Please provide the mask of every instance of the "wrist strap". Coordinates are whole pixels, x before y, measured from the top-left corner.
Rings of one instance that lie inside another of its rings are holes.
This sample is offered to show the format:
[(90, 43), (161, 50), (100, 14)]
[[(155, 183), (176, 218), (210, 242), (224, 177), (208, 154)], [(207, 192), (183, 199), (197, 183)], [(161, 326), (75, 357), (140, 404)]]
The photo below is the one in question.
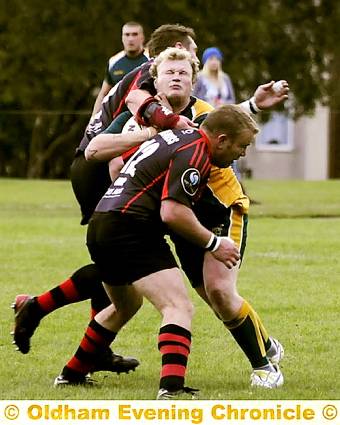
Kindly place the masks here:
[(137, 112), (136, 117), (138, 124), (146, 126), (153, 126), (158, 128), (162, 130), (174, 128), (176, 124), (180, 118), (179, 115), (174, 113), (164, 106), (159, 104), (154, 97), (148, 97), (140, 107)]
[(137, 113), (136, 114), (136, 119), (137, 123), (143, 126), (149, 126), (144, 116), (145, 111), (148, 106), (152, 103), (156, 103), (157, 105), (157, 100), (152, 96), (150, 96), (144, 101), (138, 109)]
[(257, 106), (255, 101), (255, 97), (253, 95), (253, 97), (249, 99), (249, 105), (250, 111), (254, 114), (256, 114), (262, 110)]
[(205, 245), (205, 249), (211, 252), (212, 252), (216, 251), (219, 247), (221, 242), (221, 237), (219, 237), (212, 233), (212, 234), (206, 246)]

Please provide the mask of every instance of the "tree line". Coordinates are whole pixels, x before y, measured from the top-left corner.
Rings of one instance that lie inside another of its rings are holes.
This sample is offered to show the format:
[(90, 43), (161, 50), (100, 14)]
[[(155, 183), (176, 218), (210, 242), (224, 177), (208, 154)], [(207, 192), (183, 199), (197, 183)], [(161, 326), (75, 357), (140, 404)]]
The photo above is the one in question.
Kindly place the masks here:
[[(0, 85), (1, 89), (0, 116), (0, 175), (9, 177), (56, 178), (67, 178), (75, 149), (79, 143), (88, 121), (98, 87), (102, 82), (108, 57), (121, 49), (121, 27), (126, 21), (137, 20), (144, 26), (147, 38), (156, 27), (165, 23), (178, 23), (193, 27), (196, 33), (200, 56), (206, 47), (217, 46), (224, 52), (224, 70), (231, 76), (239, 100), (248, 97), (257, 85), (270, 80), (287, 79), (293, 92), (292, 105), (296, 117), (312, 112), (318, 100), (330, 106), (332, 111), (340, 110), (340, 87), (338, 83), (340, 66), (340, 3), (335, 0), (234, 0), (179, 0), (151, 2), (147, 0), (101, 0), (97, 1), (81, 0), (46, 2), (42, 0), (0, 0)], [(339, 131), (340, 114), (332, 113), (331, 137), (336, 137)]]

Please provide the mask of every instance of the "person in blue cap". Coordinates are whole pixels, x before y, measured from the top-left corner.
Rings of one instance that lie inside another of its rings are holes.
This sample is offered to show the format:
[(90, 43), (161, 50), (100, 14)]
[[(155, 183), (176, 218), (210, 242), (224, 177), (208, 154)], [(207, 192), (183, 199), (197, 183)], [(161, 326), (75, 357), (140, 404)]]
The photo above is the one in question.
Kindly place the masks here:
[(203, 68), (200, 72), (194, 89), (194, 96), (206, 101), (213, 106), (216, 107), (226, 104), (235, 103), (235, 96), (233, 86), (229, 75), (222, 71), (222, 67), (223, 55), (220, 49), (216, 47), (208, 47), (203, 53), (202, 58)]
[[(231, 79), (230, 79), (229, 75), (222, 70), (223, 55), (220, 49), (216, 47), (210, 47), (205, 49), (202, 56), (203, 69), (199, 72), (197, 80), (194, 88), (193, 95), (207, 102), (216, 108), (224, 104), (235, 104), (236, 102), (234, 90)], [(232, 167), (238, 179), (241, 180), (241, 174), (238, 166), (237, 161), (233, 161)]]

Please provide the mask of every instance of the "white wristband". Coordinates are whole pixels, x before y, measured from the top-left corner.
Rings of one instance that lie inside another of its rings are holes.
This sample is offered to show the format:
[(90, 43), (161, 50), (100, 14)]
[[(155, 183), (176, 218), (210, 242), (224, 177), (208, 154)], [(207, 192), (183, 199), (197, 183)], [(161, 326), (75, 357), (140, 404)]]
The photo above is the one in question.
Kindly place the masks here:
[(204, 248), (207, 249), (209, 249), (213, 243), (214, 240), (216, 236), (214, 233), (212, 233), (210, 238), (208, 242)]
[(257, 106), (255, 101), (255, 97), (253, 95), (253, 97), (249, 99), (249, 105), (250, 111), (254, 114), (255, 114), (261, 111), (261, 109)]
[(217, 250), (220, 245), (221, 241), (221, 237), (216, 236), (213, 232), (208, 242), (205, 247), (208, 251), (213, 252)]
[(217, 237), (216, 235), (216, 239), (217, 239), (214, 247), (209, 251), (214, 252), (215, 252), (219, 247), (221, 243), (222, 238), (221, 237)]

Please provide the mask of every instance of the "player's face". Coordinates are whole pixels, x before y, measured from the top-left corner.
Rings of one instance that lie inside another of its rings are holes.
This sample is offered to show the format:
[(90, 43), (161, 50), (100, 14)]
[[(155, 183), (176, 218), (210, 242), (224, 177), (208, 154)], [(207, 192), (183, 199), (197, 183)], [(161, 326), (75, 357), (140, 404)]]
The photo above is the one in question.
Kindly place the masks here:
[(129, 55), (139, 54), (143, 49), (144, 37), (142, 28), (140, 26), (136, 26), (124, 25), (122, 31), (122, 41), (124, 48), (125, 52)]
[(227, 137), (224, 139), (225, 135), (220, 135), (221, 142), (219, 146), (213, 154), (213, 164), (218, 166), (222, 168), (227, 167), (235, 160), (245, 156), (247, 147), (254, 141), (254, 135), (250, 130), (245, 130), (233, 139)]
[(192, 90), (192, 68), (190, 64), (187, 60), (163, 60), (157, 68), (157, 77), (155, 80), (155, 87), (158, 92), (162, 92), (167, 98), (170, 103), (189, 100)]

